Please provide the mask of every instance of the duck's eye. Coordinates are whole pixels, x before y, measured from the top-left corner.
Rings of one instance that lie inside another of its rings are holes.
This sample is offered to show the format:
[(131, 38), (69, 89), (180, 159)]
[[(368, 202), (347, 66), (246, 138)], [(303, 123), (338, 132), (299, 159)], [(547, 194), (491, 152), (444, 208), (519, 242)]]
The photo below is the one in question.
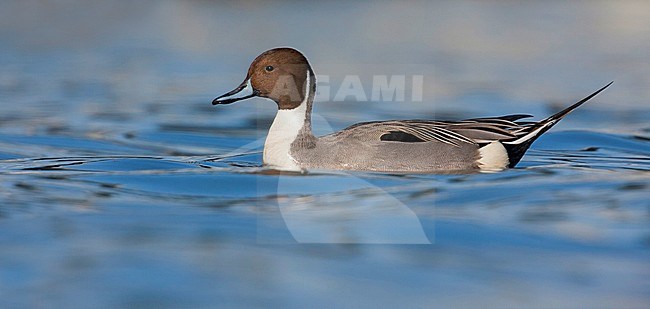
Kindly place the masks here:
[(266, 66), (265, 69), (267, 72), (270, 72), (274, 70), (274, 67), (272, 66)]

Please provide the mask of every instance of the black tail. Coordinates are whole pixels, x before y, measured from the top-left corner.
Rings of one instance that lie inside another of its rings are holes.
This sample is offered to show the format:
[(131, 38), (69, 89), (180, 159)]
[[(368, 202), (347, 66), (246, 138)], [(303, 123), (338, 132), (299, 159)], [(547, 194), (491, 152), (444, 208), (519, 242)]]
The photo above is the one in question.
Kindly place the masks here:
[(504, 146), (507, 150), (510, 162), (509, 167), (512, 168), (519, 162), (528, 149), (537, 138), (547, 131), (568, 114), (610, 86), (613, 82), (610, 83), (569, 107), (543, 120), (531, 125), (521, 132), (522, 136), (512, 141), (503, 142)]

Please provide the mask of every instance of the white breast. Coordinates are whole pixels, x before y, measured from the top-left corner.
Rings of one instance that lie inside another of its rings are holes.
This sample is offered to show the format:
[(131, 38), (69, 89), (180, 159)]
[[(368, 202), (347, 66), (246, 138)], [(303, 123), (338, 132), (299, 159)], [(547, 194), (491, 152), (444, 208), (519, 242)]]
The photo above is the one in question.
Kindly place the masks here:
[(297, 108), (290, 110), (278, 110), (265, 142), (263, 156), (264, 164), (271, 166), (273, 168), (281, 170), (300, 171), (300, 168), (290, 153), (291, 144), (296, 138), (299, 132), (303, 127), (305, 123), (306, 104), (304, 103)]
[(310, 102), (311, 97), (310, 86), (310, 71), (306, 71), (305, 95), (303, 100), (299, 106), (293, 109), (287, 110), (279, 109), (269, 131), (264, 147), (263, 156), (263, 160), (264, 164), (279, 170), (300, 171), (301, 169), (296, 161), (291, 155), (290, 151), (291, 145), (298, 135), (301, 129), (304, 127), (307, 115), (307, 106)]

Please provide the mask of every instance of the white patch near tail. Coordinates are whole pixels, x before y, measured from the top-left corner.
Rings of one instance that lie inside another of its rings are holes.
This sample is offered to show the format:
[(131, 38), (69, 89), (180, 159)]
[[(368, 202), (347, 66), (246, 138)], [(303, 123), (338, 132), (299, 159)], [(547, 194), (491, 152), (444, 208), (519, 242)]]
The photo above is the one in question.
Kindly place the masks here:
[(509, 164), (509, 159), (508, 154), (504, 146), (498, 141), (494, 141), (487, 145), (479, 148), (480, 159), (478, 161), (478, 165), (481, 170), (490, 171), (499, 171), (505, 169)]

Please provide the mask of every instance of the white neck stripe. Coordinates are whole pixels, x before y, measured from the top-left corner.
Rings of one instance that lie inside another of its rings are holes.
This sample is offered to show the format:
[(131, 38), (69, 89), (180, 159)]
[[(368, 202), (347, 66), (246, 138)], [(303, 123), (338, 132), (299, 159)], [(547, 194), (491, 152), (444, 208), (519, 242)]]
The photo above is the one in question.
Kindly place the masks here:
[(300, 167), (291, 155), (290, 151), (291, 145), (306, 124), (307, 112), (307, 108), (311, 95), (310, 91), (311, 85), (311, 79), (310, 72), (308, 69), (305, 84), (305, 95), (300, 105), (293, 109), (282, 109), (278, 110), (265, 142), (263, 157), (264, 164), (280, 170), (286, 170), (299, 171)]

